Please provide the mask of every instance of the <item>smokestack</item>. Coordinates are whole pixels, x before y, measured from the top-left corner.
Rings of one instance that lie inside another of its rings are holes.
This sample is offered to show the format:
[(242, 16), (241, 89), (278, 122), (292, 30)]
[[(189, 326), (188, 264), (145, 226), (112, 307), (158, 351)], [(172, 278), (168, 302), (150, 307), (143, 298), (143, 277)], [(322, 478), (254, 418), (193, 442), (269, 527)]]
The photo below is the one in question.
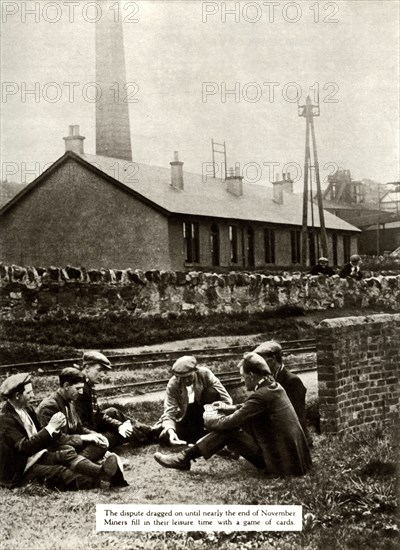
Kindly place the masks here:
[(71, 151), (77, 154), (82, 155), (84, 154), (84, 146), (83, 142), (86, 138), (80, 135), (80, 129), (79, 125), (69, 125), (69, 135), (63, 138), (65, 142), (65, 152)]
[(178, 151), (174, 151), (174, 161), (170, 162), (171, 168), (171, 186), (177, 189), (184, 190), (183, 171), (183, 162), (179, 161), (179, 155)]
[[(102, 1), (102, 16), (96, 23), (96, 82), (99, 91), (96, 103), (96, 154), (116, 158), (132, 161), (132, 154), (129, 115), (129, 104), (127, 100), (126, 73), (123, 34), (122, 18), (118, 16), (118, 22), (115, 21), (115, 11), (111, 7), (116, 2)], [(131, 96), (135, 90), (130, 85), (129, 90)]]

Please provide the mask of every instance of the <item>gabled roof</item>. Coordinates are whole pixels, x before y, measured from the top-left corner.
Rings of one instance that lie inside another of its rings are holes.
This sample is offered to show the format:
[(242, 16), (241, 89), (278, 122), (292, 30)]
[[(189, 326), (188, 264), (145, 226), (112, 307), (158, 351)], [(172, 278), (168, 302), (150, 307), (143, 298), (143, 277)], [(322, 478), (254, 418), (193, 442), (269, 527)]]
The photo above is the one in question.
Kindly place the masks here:
[[(171, 171), (169, 167), (160, 167), (137, 163), (130, 163), (126, 161), (102, 156), (85, 154), (80, 156), (85, 160), (105, 173), (110, 175), (128, 187), (171, 213), (187, 215), (201, 216), (278, 224), (302, 226), (302, 195), (290, 193), (284, 193), (283, 204), (278, 204), (273, 201), (273, 189), (264, 184), (257, 184), (243, 183), (243, 195), (238, 197), (226, 190), (226, 183), (216, 179), (189, 172), (183, 172), (184, 189), (180, 190), (171, 186)], [(355, 227), (325, 210), (325, 224), (327, 228), (349, 231), (360, 231)], [(319, 228), (319, 217), (317, 208), (314, 204), (314, 226)], [(309, 225), (311, 225), (311, 205), (309, 201)]]
[[(24, 196), (31, 191), (53, 171), (64, 163), (67, 159), (71, 158), (91, 169), (111, 183), (167, 215), (170, 213), (177, 214), (209, 217), (287, 225), (302, 226), (302, 194), (284, 193), (283, 204), (277, 204), (273, 199), (273, 190), (268, 185), (243, 183), (243, 195), (238, 197), (226, 191), (226, 183), (220, 180), (188, 172), (183, 173), (184, 189), (180, 190), (171, 186), (171, 172), (169, 167), (160, 167), (95, 155), (78, 155), (71, 152), (67, 152), (35, 180), (26, 187), (0, 210), (0, 216), (7, 211)], [(360, 230), (325, 210), (325, 226), (329, 229), (358, 232)], [(308, 225), (311, 226), (311, 208), (313, 206), (314, 226), (319, 228), (319, 217), (317, 207), (309, 202)]]
[(27, 184), (12, 182), (0, 181), (0, 208), (7, 203), (22, 190)]

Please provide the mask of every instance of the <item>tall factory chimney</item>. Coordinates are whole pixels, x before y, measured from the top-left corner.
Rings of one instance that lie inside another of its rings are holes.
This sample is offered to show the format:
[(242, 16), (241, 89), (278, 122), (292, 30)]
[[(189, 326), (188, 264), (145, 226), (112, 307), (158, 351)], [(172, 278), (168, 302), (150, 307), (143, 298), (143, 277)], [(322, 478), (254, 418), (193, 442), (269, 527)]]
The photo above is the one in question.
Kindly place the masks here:
[(116, 11), (110, 7), (116, 2), (107, 1), (101, 2), (102, 14), (96, 24), (96, 81), (101, 90), (101, 96), (96, 103), (96, 154), (109, 157), (113, 157), (132, 161), (132, 156), (129, 115), (129, 103), (127, 102), (126, 75), (123, 35), (122, 17), (116, 17)]

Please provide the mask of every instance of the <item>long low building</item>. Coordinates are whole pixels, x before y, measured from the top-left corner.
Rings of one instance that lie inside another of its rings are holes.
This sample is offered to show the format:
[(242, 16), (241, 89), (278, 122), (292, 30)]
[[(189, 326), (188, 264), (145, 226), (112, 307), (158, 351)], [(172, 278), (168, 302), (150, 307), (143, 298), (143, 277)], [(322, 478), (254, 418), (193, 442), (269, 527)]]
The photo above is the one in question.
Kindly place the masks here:
[[(85, 154), (78, 126), (73, 126), (65, 139), (67, 152), (48, 169), (3, 206), (0, 212), (0, 228), (2, 235), (1, 262), (26, 266), (72, 265), (90, 268), (193, 270), (198, 269), (229, 270), (260, 270), (293, 265), (300, 263), (302, 211), (302, 195), (293, 193), (293, 182), (286, 177), (271, 186), (245, 183), (239, 174), (230, 173), (225, 181), (183, 171), (183, 165), (176, 152), (170, 168), (152, 166), (109, 157)], [(333, 265), (343, 264), (357, 249), (357, 228), (325, 211), (330, 260)], [(308, 262), (313, 265), (319, 254), (319, 218), (317, 208), (309, 203), (309, 220), (314, 219), (313, 228), (309, 229)]]

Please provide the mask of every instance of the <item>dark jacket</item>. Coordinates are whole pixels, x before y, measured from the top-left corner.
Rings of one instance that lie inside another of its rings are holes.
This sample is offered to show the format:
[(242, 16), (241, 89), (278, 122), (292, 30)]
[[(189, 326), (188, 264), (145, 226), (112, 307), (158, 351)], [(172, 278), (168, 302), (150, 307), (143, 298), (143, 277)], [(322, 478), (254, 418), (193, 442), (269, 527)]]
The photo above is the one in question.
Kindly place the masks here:
[(83, 391), (79, 396), (75, 404), (76, 410), (84, 427), (100, 432), (108, 430), (114, 432), (118, 432), (118, 429), (122, 422), (104, 413), (97, 404), (94, 410), (93, 406), (92, 391), (93, 391), (92, 387), (88, 381), (86, 380), (84, 384)]
[(305, 436), (293, 407), (281, 385), (275, 382), (264, 381), (257, 390), (253, 392), (237, 411), (227, 416), (209, 417), (206, 421), (207, 429), (215, 431), (224, 431), (245, 428), (253, 437), (259, 448), (260, 453), (263, 457), (267, 473), (275, 475), (302, 475), (311, 467), (311, 457)]
[(276, 376), (276, 380), (284, 389), (296, 413), (303, 430), (307, 436), (308, 432), (307, 428), (305, 404), (306, 391), (307, 391), (303, 383), (299, 377), (283, 366)]
[(315, 264), (312, 268), (310, 272), (310, 275), (317, 275), (322, 274), (326, 276), (331, 276), (335, 274), (335, 271), (329, 266), (324, 266), (320, 264)]
[(38, 433), (31, 437), (28, 436), (20, 417), (11, 404), (7, 401), (3, 406), (0, 415), (0, 484), (9, 487), (13, 487), (21, 483), (28, 458), (40, 451), (47, 448), (52, 445), (54, 439), (45, 428), (40, 429), (40, 425), (34, 410), (30, 407), (26, 409), (37, 429)]
[(51, 417), (58, 412), (62, 412), (67, 417), (67, 423), (56, 437), (56, 441), (57, 445), (72, 445), (76, 450), (80, 450), (85, 446), (80, 436), (81, 435), (92, 433), (92, 431), (84, 427), (80, 419), (73, 402), (67, 403), (58, 390), (44, 399), (37, 408), (37, 416), (41, 426), (47, 425)]
[(339, 274), (341, 278), (345, 278), (349, 276), (355, 279), (356, 280), (361, 280), (363, 275), (362, 274), (361, 270), (359, 268), (356, 273), (352, 274), (353, 266), (351, 263), (346, 263), (343, 267)]

